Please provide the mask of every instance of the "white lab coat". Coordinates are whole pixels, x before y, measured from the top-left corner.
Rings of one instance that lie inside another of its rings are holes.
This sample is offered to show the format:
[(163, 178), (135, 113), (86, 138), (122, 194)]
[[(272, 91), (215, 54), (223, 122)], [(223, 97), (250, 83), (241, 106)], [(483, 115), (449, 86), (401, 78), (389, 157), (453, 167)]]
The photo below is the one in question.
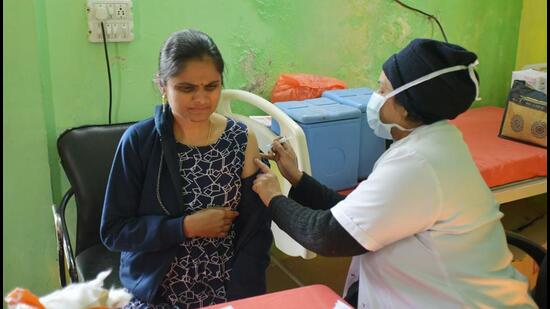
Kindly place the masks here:
[(343, 200), (330, 210), (335, 218), (350, 234), (370, 252), (353, 258), (345, 289), (354, 281), (360, 278), (358, 308), (420, 308), (537, 307), (527, 292), (527, 280), (511, 266), (512, 256), (507, 246), (504, 231), (500, 222), (502, 215), (498, 205), (475, 165), (458, 129), (445, 120), (430, 125), (419, 127), (406, 137), (394, 143), (378, 160), (371, 175)]

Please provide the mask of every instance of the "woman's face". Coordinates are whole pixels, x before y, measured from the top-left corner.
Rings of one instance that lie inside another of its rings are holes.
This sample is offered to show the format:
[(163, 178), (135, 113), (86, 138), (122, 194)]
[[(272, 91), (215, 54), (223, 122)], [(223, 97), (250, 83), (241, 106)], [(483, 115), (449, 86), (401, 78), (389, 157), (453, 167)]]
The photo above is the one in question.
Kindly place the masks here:
[(165, 95), (176, 121), (184, 121), (199, 122), (206, 121), (209, 117), (216, 109), (221, 93), (222, 85), (221, 74), (218, 72), (214, 63), (210, 57), (203, 57), (199, 59), (193, 59), (186, 62), (182, 71), (178, 74), (168, 79), (166, 86), (161, 89)]

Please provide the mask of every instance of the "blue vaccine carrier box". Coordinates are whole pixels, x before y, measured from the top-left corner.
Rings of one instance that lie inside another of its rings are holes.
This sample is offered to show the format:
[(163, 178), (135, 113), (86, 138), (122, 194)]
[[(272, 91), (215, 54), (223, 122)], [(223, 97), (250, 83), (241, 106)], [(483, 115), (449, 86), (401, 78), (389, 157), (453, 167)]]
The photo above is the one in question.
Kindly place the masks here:
[[(328, 98), (319, 98), (300, 101), (281, 102), (274, 104), (292, 118), (304, 131), (307, 143), (312, 174), (321, 183), (335, 190), (347, 189), (356, 186), (358, 177), (359, 149), (360, 142), (359, 137), (361, 122), (361, 111), (354, 107), (340, 104)], [(280, 134), (280, 128), (277, 122), (273, 120), (272, 129), (276, 134)]]
[(335, 90), (325, 91), (322, 96), (323, 97), (329, 98), (341, 104), (357, 108), (362, 112), (361, 119), (360, 139), (359, 162), (359, 170), (358, 175), (359, 179), (366, 179), (371, 172), (375, 163), (385, 150), (385, 140), (375, 135), (368, 124), (366, 115), (367, 105), (374, 91), (369, 88), (364, 87), (362, 88), (354, 88), (339, 90)]

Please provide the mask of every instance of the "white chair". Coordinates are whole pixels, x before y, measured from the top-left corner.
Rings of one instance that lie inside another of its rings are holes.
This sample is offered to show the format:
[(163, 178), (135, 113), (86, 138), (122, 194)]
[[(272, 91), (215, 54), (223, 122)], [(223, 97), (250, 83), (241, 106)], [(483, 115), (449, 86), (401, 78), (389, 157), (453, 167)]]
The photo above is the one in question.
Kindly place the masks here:
[[(259, 96), (249, 92), (241, 90), (226, 89), (222, 91), (222, 95), (217, 110), (217, 112), (245, 124), (253, 130), (256, 135), (260, 148), (271, 143), (276, 136), (268, 127), (249, 117), (234, 112), (231, 107), (231, 102), (237, 101), (244, 102), (260, 109), (269, 115), (280, 124), (281, 131), (281, 135), (290, 138), (288, 141), (295, 151), (298, 159), (299, 168), (305, 172), (311, 174), (311, 168), (309, 160), (309, 155), (305, 135), (301, 127), (296, 124), (291, 118), (275, 106), (270, 102)], [(273, 222), (272, 227), (276, 247), (287, 255), (294, 256), (300, 256), (305, 259), (315, 258), (316, 254), (306, 249), (295, 241), (283, 231)], [(290, 188), (290, 184), (283, 177), (279, 177), (284, 194), (288, 194)]]

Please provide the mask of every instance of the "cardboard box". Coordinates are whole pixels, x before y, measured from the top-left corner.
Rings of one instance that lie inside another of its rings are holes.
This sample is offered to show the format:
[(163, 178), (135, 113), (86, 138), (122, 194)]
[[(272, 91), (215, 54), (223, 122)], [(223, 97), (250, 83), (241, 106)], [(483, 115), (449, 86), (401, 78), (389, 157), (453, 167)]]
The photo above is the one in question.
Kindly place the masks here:
[(545, 93), (534, 89), (528, 86), (525, 81), (519, 80), (515, 80), (512, 88), (510, 91), (506, 105), (504, 115), (499, 132), (499, 137), (510, 139), (546, 148), (547, 146), (547, 97)]

